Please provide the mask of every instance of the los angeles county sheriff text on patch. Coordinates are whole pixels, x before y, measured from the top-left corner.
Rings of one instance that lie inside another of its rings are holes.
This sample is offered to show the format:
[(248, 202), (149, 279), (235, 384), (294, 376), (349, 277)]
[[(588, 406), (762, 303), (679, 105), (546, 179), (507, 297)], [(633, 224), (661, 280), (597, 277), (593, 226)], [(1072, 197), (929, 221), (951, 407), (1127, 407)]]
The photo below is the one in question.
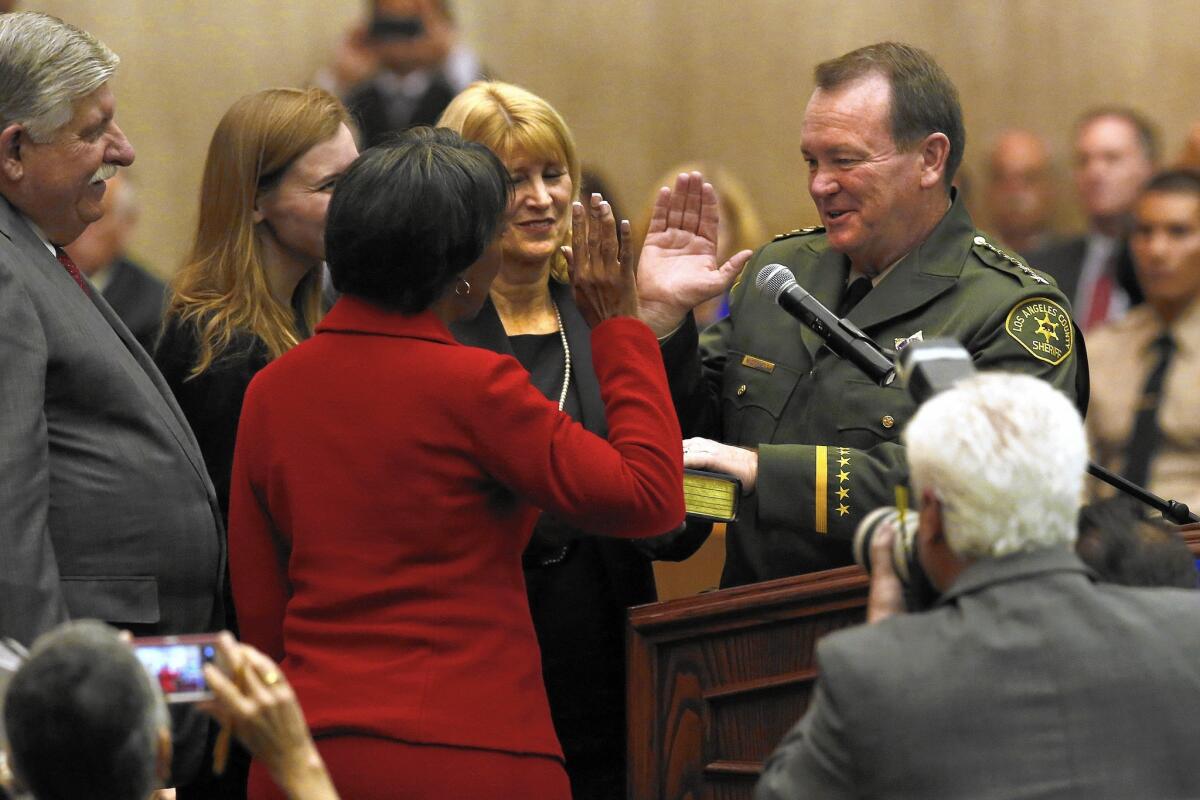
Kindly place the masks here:
[(1008, 314), (1005, 324), (1006, 332), (1033, 356), (1052, 365), (1058, 365), (1072, 354), (1074, 342), (1074, 332), (1071, 319), (1063, 307), (1049, 298), (1035, 297), (1016, 304)]

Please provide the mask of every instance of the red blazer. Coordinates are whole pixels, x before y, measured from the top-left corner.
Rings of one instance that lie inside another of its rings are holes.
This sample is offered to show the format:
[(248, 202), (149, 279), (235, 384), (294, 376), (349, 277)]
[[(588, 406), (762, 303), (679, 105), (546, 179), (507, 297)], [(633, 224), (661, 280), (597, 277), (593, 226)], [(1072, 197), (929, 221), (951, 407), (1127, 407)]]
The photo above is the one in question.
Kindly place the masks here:
[(242, 636), (281, 662), (316, 733), (351, 730), (408, 740), (561, 756), (546, 703), (535, 636), (524, 590), (521, 555), (540, 507), (587, 531), (633, 537), (655, 535), (679, 525), (684, 516), (680, 436), (657, 344), (650, 330), (632, 318), (607, 321), (593, 330), (593, 356), (609, 423), (608, 442), (585, 430), (539, 394), (516, 359), (458, 344), (434, 314), (394, 314), (352, 297), (342, 297), (309, 339), (262, 370), (247, 390), (239, 429), (232, 482), (229, 532), (231, 576)]

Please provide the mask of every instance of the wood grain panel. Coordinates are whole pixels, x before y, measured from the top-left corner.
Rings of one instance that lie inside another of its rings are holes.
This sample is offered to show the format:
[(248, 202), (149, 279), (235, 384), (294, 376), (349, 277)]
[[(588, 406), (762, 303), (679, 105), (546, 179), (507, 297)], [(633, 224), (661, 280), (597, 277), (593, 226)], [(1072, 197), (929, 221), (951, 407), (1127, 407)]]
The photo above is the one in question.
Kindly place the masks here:
[(816, 676), (815, 647), (821, 635), (862, 621), (867, 576), (855, 567), (714, 592), (631, 610), (629, 651), (630, 798), (698, 798), (749, 797), (762, 762), (806, 708)]

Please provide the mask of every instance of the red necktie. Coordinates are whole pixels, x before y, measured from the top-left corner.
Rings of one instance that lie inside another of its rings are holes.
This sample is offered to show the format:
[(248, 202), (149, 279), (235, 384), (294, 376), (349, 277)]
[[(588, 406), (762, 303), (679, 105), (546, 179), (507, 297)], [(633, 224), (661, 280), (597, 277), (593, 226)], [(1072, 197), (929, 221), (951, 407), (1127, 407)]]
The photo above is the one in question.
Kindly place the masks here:
[(61, 247), (56, 247), (55, 252), (58, 260), (86, 295), (90, 296), (92, 292), (91, 287), (81, 273), (77, 266), (66, 252)]
[(1084, 321), (1083, 328), (1086, 331), (1108, 320), (1114, 287), (1114, 281), (1110, 272), (1106, 269), (1097, 279), (1093, 285), (1088, 303), (1087, 317)]

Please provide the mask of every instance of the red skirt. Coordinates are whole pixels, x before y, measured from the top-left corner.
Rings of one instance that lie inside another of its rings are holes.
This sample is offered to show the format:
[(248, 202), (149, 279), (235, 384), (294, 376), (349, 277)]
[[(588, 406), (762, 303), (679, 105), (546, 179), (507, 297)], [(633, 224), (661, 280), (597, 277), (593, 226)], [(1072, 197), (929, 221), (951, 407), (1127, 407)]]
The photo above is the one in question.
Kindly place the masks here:
[[(323, 738), (317, 741), (317, 746), (342, 800), (505, 800), (509, 799), (571, 800), (569, 781), (562, 763), (551, 756), (525, 755), (473, 748), (431, 744), (415, 744), (375, 737), (346, 735)], [(251, 766), (248, 795), (249, 800), (287, 800), (260, 761), (254, 761)]]

